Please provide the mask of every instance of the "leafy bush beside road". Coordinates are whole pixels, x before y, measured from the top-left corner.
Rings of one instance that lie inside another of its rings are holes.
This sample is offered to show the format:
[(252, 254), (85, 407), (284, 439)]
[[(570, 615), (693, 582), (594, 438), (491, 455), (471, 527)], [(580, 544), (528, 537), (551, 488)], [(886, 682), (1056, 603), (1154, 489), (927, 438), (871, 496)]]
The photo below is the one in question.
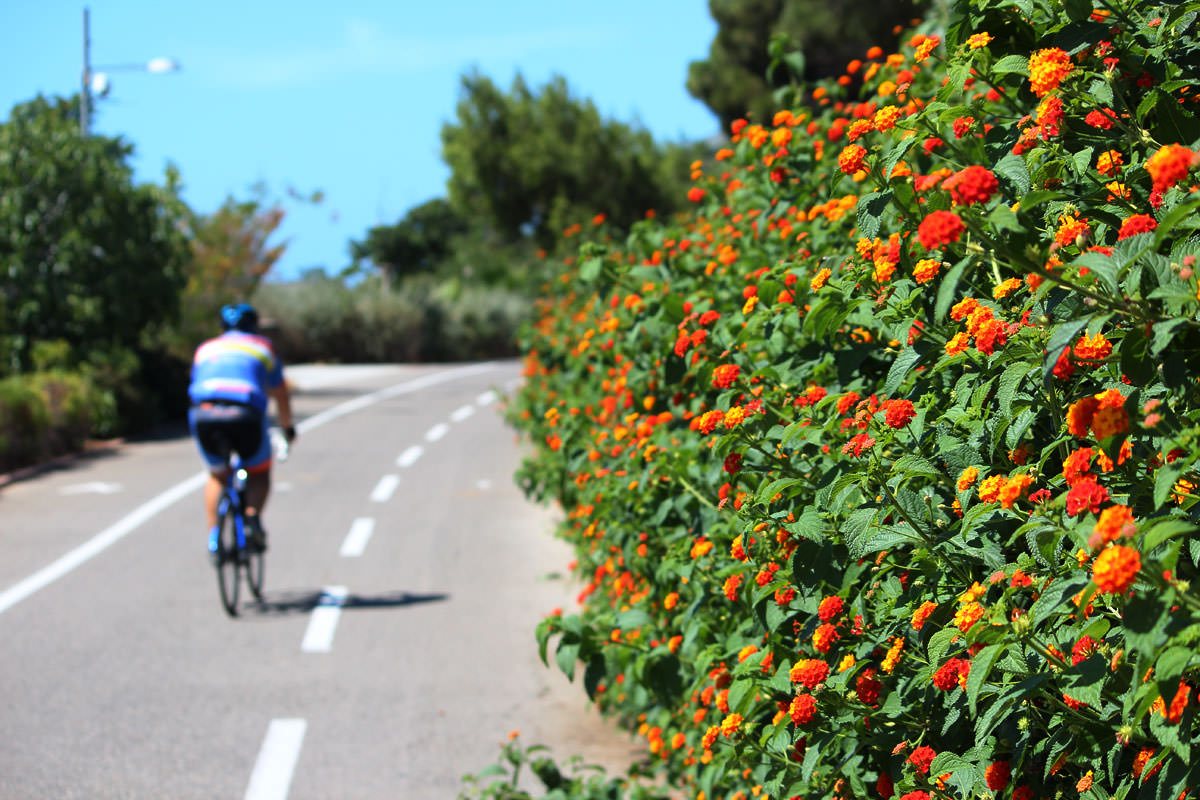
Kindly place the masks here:
[(523, 340), (527, 380), (510, 413), (537, 449), (517, 475), (529, 496), (562, 504), (561, 535), (576, 546), (581, 612), (552, 612), (537, 631), (543, 656), (580, 681), (601, 708), (645, 739), (648, 766), (672, 795), (699, 798), (999, 797), (1180, 800), (1200, 786), (1195, 692), (1200, 685), (1197, 500), (1200, 423), (1197, 195), (1197, 8), (1126, 1), (1046, 3), (964, 0), (890, 54), (877, 48), (770, 120), (734, 122), (731, 145), (694, 170), (690, 216), (639, 223), (623, 244), (585, 244), (576, 266), (550, 285)]

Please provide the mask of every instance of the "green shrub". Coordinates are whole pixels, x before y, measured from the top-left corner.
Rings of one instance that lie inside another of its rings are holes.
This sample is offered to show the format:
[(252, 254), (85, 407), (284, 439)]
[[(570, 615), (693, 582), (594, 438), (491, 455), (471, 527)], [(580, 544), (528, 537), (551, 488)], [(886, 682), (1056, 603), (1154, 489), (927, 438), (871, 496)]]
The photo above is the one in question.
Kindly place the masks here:
[(93, 408), (101, 395), (86, 378), (76, 373), (71, 373), (61, 370), (54, 370), (49, 372), (36, 373), (28, 378), (29, 386), (42, 397), (47, 413), (47, 422), (42, 451), (51, 456), (80, 450), (93, 431)]
[(43, 455), (46, 438), (50, 425), (50, 413), (44, 398), (28, 379), (21, 376), (15, 376), (0, 380), (0, 469), (9, 470), (28, 465)]
[(516, 352), (516, 332), (529, 313), (530, 301), (516, 291), (463, 285), (457, 279), (443, 280), (423, 275), (410, 278), (391, 289), (383, 288), (376, 277), (350, 288), (338, 281), (318, 278), (287, 284), (269, 284), (261, 287), (255, 299), (269, 326), (268, 332), (286, 363), (314, 362), (371, 363), (450, 361), (513, 356)]

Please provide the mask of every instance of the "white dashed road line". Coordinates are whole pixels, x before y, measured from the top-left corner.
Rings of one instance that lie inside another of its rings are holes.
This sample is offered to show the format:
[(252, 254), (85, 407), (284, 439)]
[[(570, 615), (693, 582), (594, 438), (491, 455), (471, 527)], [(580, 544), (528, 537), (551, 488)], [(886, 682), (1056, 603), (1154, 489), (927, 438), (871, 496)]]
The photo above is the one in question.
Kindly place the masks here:
[(453, 412), (450, 416), (451, 421), (456, 422), (460, 422), (465, 420), (475, 413), (475, 407), (468, 405), (464, 405)]
[(403, 467), (409, 467), (417, 461), (423, 453), (423, 448), (418, 445), (413, 445), (404, 450), (397, 459), (397, 465)]
[(438, 423), (428, 430), (425, 435), (426, 442), (434, 442), (444, 437), (449, 430), (449, 426), (444, 423)]
[(333, 586), (325, 588), (312, 615), (301, 646), (302, 651), (308, 653), (325, 653), (331, 650), (333, 638), (348, 591), (345, 586)]
[(375, 523), (374, 518), (356, 518), (353, 523), (340, 549), (340, 556), (345, 557), (357, 557), (362, 555), (367, 543), (374, 531)]
[(387, 502), (393, 495), (400, 482), (399, 476), (394, 474), (383, 475), (369, 497), (372, 502), (380, 503)]
[(299, 718), (279, 718), (271, 721), (257, 758), (245, 796), (245, 800), (286, 800), (307, 726), (306, 720)]
[(490, 390), (485, 392), (477, 397), (476, 403), (481, 406), (488, 406), (495, 402), (497, 398), (497, 394), (494, 390)]

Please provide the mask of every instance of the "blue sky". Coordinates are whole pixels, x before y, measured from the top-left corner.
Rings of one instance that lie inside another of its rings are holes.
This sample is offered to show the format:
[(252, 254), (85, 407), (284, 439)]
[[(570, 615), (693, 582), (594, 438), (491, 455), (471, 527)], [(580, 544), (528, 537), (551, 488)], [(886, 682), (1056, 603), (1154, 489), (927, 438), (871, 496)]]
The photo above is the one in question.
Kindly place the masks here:
[[(185, 200), (198, 212), (215, 210), (227, 195), (246, 199), (259, 181), (289, 210), (280, 234), (290, 245), (274, 276), (284, 280), (317, 265), (335, 272), (348, 263), (347, 244), (375, 224), (395, 222), (412, 206), (444, 194), (448, 171), (440, 158), (439, 130), (453, 119), (461, 75), (475, 67), (506, 89), (519, 71), (536, 88), (556, 74), (563, 75), (575, 96), (592, 100), (605, 116), (647, 128), (660, 140), (702, 139), (719, 132), (715, 116), (685, 92), (687, 63), (705, 56), (716, 29), (704, 0), (343, 0), (339, 2), (251, 0), (184, 3), (138, 0), (95, 0), (89, 3), (92, 69), (169, 57), (182, 64), (179, 72), (110, 71), (110, 95), (96, 101), (95, 133), (123, 136), (134, 145), (137, 179), (157, 182), (170, 161), (182, 172)], [(43, 95), (67, 96), (79, 90), (83, 66), (83, 3), (6, 0), (0, 14), (0, 102), (4, 118), (15, 104)], [(316, 207), (288, 199), (288, 188), (306, 194), (319, 189), (326, 199)]]

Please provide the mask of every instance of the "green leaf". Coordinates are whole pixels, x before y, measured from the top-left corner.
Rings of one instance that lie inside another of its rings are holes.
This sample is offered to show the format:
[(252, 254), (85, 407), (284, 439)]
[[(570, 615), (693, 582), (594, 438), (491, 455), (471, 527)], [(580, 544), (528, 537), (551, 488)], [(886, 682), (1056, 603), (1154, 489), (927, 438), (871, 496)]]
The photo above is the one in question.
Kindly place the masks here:
[(1008, 55), (998, 60), (992, 67), (992, 71), (995, 75), (1016, 74), (1028, 76), (1028, 70), (1029, 62), (1027, 57), (1018, 55)]
[(589, 698), (594, 701), (599, 688), (607, 676), (607, 671), (603, 654), (595, 653), (589, 660), (585, 669), (583, 681), (585, 690)]
[(1154, 505), (1159, 508), (1164, 504), (1171, 493), (1176, 482), (1182, 474), (1183, 466), (1180, 462), (1166, 464), (1159, 468), (1155, 474), (1154, 489)]
[(680, 670), (680, 663), (675, 654), (658, 652), (651, 655), (648, 659), (644, 669), (643, 674), (646, 684), (663, 703), (671, 704), (677, 701), (683, 691), (683, 682)]
[(971, 663), (971, 668), (967, 678), (966, 693), (971, 714), (975, 715), (978, 697), (995, 662), (1006, 648), (1006, 644), (1000, 643), (988, 646), (975, 655)]
[(599, 277), (603, 268), (603, 259), (596, 257), (585, 259), (579, 266), (579, 276), (582, 281), (590, 283), (596, 281)]
[(1021, 231), (1024, 230), (1016, 213), (1008, 205), (1000, 204), (995, 207), (988, 215), (987, 219), (990, 225), (999, 230)]
[(995, 174), (1007, 180), (1011, 185), (1015, 196), (1014, 199), (1018, 199), (1029, 192), (1032, 186), (1031, 179), (1027, 165), (1023, 157), (1012, 153), (1008, 153), (996, 163), (993, 170)]
[(1041, 594), (1030, 609), (1029, 616), (1031, 625), (1035, 627), (1058, 611), (1071, 598), (1086, 588), (1090, 584), (1090, 580), (1082, 579), (1068, 580), (1060, 579), (1055, 582)]
[(1155, 679), (1161, 683), (1169, 682), (1183, 674), (1193, 661), (1200, 659), (1200, 655), (1194, 647), (1182, 646), (1175, 646), (1167, 649), (1156, 660), (1154, 673)]
[(927, 657), (930, 664), (940, 666), (944, 656), (953, 640), (962, 636), (961, 632), (953, 627), (947, 627), (934, 633), (927, 644)]
[(1196, 526), (1187, 520), (1176, 518), (1168, 518), (1157, 521), (1142, 533), (1142, 541), (1141, 552), (1148, 554), (1163, 542), (1181, 534), (1191, 533), (1197, 530)]
[(930, 767), (930, 775), (937, 775), (950, 774), (949, 782), (959, 788), (961, 797), (968, 797), (975, 793), (975, 786), (984, 786), (983, 775), (977, 765), (952, 752), (944, 751), (936, 755)]
[(917, 365), (928, 350), (926, 346), (914, 346), (903, 349), (893, 362), (889, 369), (883, 390), (883, 394), (889, 397), (893, 397), (900, 387), (908, 373)]
[(996, 397), (996, 401), (1002, 413), (1009, 414), (1014, 397), (1022, 381), (1035, 367), (1024, 361), (1018, 361), (1008, 366), (1004, 371), (999, 379)]
[(876, 237), (881, 226), (882, 214), (888, 207), (892, 199), (893, 194), (890, 189), (880, 192), (873, 192), (860, 198), (857, 204), (857, 226), (859, 230), (859, 235), (868, 239), (872, 239)]
[(1140, 653), (1147, 660), (1155, 658), (1157, 651), (1168, 641), (1165, 626), (1167, 610), (1160, 598), (1137, 595), (1128, 601), (1123, 612), (1123, 630), (1127, 647)]
[(933, 463), (924, 457), (912, 454), (906, 454), (897, 459), (892, 466), (891, 472), (902, 475), (917, 475), (938, 478), (943, 477), (943, 473)]
[(1113, 102), (1114, 98), (1112, 87), (1110, 83), (1102, 79), (1097, 79), (1092, 81), (1089, 88), (1089, 95), (1099, 106), (1111, 106)]
[(578, 640), (568, 641), (565, 635), (560, 642), (555, 655), (555, 660), (561, 671), (573, 682), (575, 672), (575, 667), (580, 651), (581, 645)]
[(1151, 357), (1156, 357), (1165, 351), (1181, 328), (1187, 324), (1187, 319), (1177, 317), (1152, 324), (1153, 338), (1149, 350)]
[(1089, 174), (1091, 170), (1092, 159), (1094, 152), (1094, 148), (1089, 146), (1075, 153), (1072, 158), (1072, 162), (1077, 176), (1082, 178)]
[(1093, 656), (1064, 670), (1061, 678), (1065, 693), (1074, 699), (1093, 707), (1099, 707), (1102, 702), (1101, 690), (1108, 671), (1108, 662), (1104, 657)]

